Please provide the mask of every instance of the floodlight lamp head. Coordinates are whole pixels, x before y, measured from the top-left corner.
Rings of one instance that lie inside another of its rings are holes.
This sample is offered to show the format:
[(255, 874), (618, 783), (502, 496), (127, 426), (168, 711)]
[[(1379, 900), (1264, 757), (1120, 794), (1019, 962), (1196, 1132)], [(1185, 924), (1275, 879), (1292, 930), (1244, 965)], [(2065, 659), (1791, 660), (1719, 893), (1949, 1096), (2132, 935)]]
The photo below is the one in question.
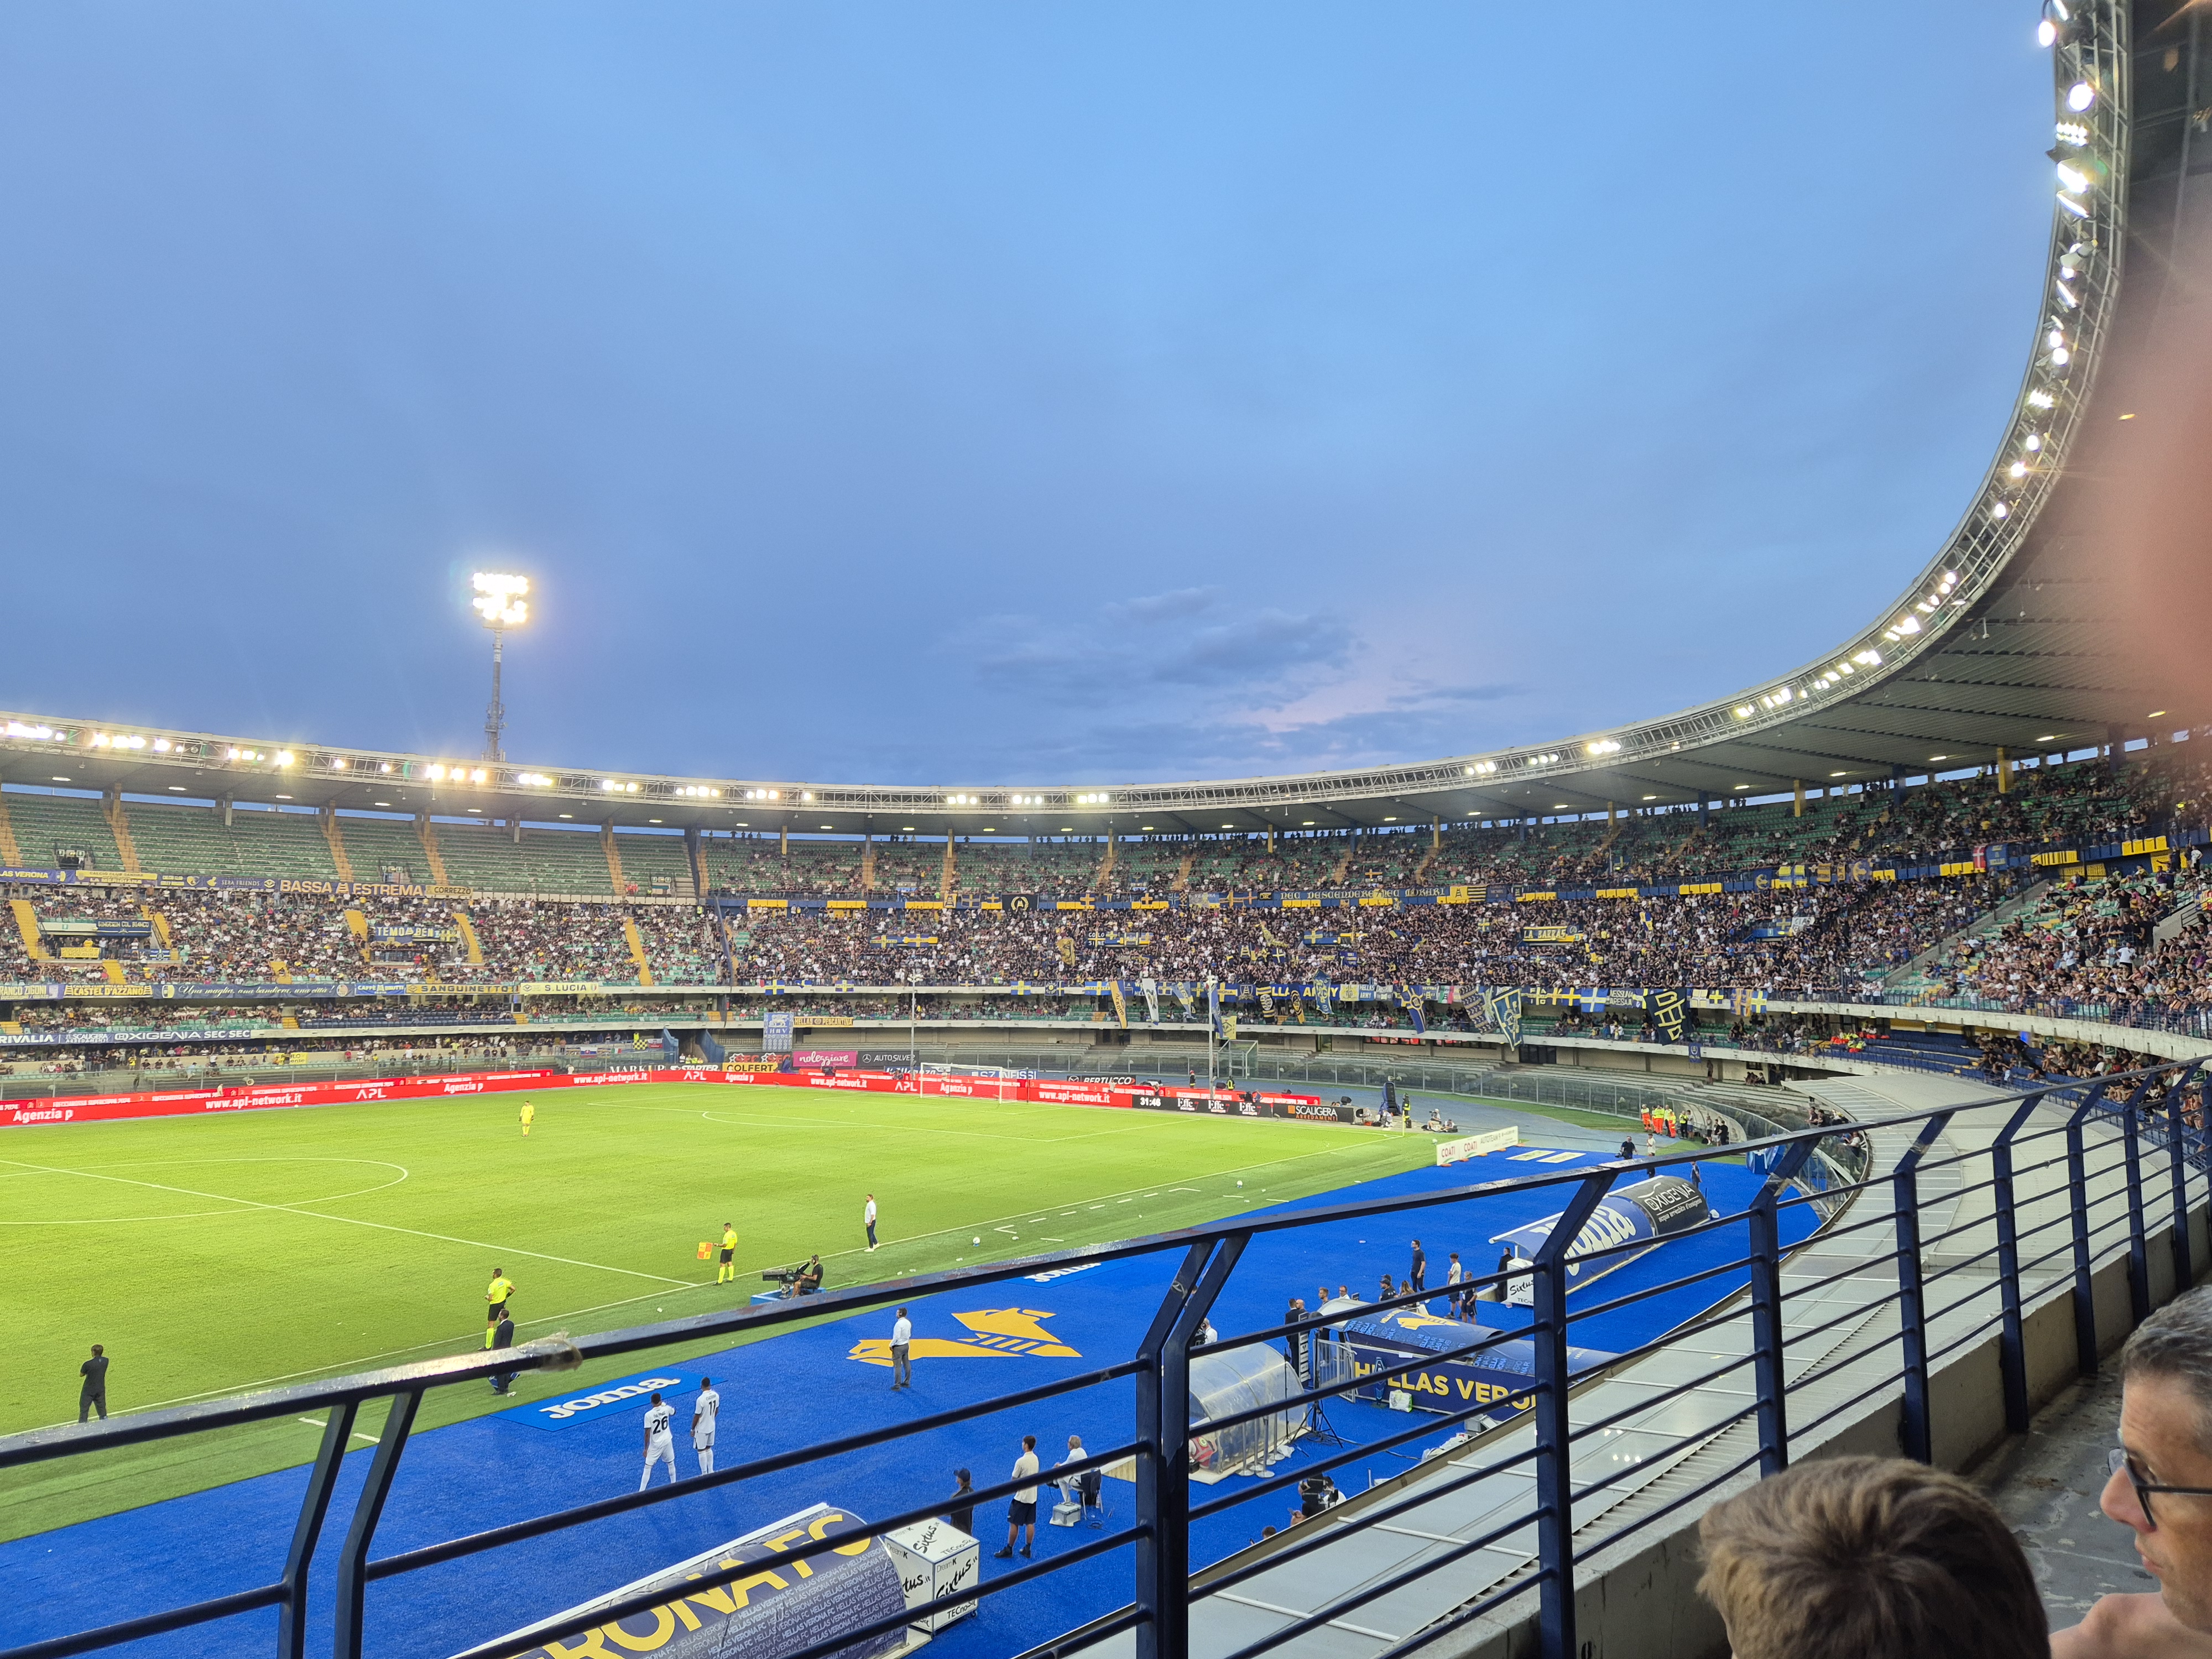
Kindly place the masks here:
[(471, 602), (489, 628), (517, 627), (526, 622), (529, 609), (524, 597), (529, 591), (529, 580), (525, 576), (489, 573), (475, 573), (471, 582), (477, 596)]

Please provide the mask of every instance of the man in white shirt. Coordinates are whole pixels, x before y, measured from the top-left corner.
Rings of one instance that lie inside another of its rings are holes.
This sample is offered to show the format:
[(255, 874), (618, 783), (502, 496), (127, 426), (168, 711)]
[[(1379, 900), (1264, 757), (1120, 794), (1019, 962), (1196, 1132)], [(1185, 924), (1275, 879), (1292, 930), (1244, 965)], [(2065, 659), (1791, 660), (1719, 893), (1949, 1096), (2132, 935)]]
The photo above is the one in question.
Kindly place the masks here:
[(651, 1402), (644, 1418), (644, 1467), (638, 1490), (642, 1491), (648, 1486), (653, 1468), (664, 1459), (667, 1463), (670, 1484), (674, 1484), (678, 1479), (673, 1449), (672, 1427), (673, 1413), (657, 1390), (651, 1395)]
[[(1012, 1559), (1018, 1534), (1025, 1527), (1028, 1534), (1020, 1553), (1024, 1559), (1032, 1558), (1035, 1536), (1035, 1518), (1037, 1486), (1031, 1484), (1018, 1489), (1009, 1506), (1009, 1534), (1006, 1547), (994, 1553), (994, 1559)], [(1023, 1437), (1023, 1451), (1011, 1472), (1011, 1478), (1017, 1480), (1036, 1477), (1041, 1466), (1035, 1452), (1036, 1437), (1029, 1435)]]
[(902, 1306), (896, 1310), (893, 1332), (890, 1340), (890, 1354), (894, 1376), (894, 1390), (910, 1385), (909, 1347), (911, 1340), (911, 1325), (906, 1307)]
[(872, 1253), (878, 1247), (876, 1231), (878, 1211), (872, 1193), (866, 1194), (864, 1208), (864, 1222), (867, 1240), (866, 1249)]
[(713, 1386), (711, 1377), (702, 1376), (701, 1390), (696, 1399), (691, 1429), (694, 1445), (702, 1475), (714, 1473), (715, 1431), (719, 1407), (719, 1395)]
[[(1082, 1502), (1081, 1484), (1085, 1477), (1079, 1474), (1065, 1478), (1058, 1483), (1065, 1502), (1079, 1505)], [(1088, 1455), (1078, 1435), (1070, 1435), (1066, 1454), (1060, 1462), (1060, 1466), (1081, 1461)]]

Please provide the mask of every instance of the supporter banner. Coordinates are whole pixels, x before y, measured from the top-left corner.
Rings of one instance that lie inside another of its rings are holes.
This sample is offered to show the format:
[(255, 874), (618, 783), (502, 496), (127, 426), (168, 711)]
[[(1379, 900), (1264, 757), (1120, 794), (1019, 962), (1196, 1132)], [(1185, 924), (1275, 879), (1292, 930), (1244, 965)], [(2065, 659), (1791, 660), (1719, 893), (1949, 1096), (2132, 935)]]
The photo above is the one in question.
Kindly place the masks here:
[(790, 1017), (797, 1026), (811, 1028), (830, 1027), (833, 1028), (851, 1027), (856, 1023), (854, 1016), (805, 1014), (794, 1014)]
[(763, 1012), (763, 1052), (788, 1054), (792, 1049), (795, 1015), (787, 1011)]
[(100, 983), (97, 984), (69, 984), (64, 993), (67, 999), (107, 1000), (125, 1000), (150, 998), (155, 994), (156, 988), (147, 984), (125, 984)]
[[(1520, 931), (1522, 943), (1534, 945), (1564, 945), (1583, 943), (1586, 937), (1579, 929), (1561, 926), (1524, 927)], [(1542, 897), (1550, 898), (1554, 895), (1546, 894)]]
[(526, 981), (518, 983), (514, 988), (518, 993), (526, 995), (604, 995), (611, 988), (597, 981)]
[(373, 943), (457, 943), (461, 936), (458, 927), (447, 927), (372, 924), (369, 934)]

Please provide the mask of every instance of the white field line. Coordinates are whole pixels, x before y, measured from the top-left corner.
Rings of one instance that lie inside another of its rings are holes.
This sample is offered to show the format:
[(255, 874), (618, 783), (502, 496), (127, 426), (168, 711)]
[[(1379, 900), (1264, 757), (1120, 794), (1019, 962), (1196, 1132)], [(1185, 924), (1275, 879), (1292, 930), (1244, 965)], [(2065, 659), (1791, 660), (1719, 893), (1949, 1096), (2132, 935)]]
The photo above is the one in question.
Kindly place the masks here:
[[(216, 1388), (148, 1404), (140, 1409), (160, 1409), (231, 1395), (252, 1391), (336, 1372), (343, 1372), (371, 1366), (377, 1363), (458, 1343), (463, 1344), (459, 1352), (475, 1352), (475, 1343), (457, 1336), (435, 1340), (286, 1374)], [(587, 1315), (635, 1304), (669, 1292), (657, 1291), (550, 1316), (517, 1322), (519, 1330), (540, 1326), (556, 1328)], [(1328, 1148), (1216, 1172), (1218, 1176), (1231, 1176), (1318, 1157), (1334, 1157), (1347, 1152), (1357, 1152), (1367, 1142)], [(996, 1226), (994, 1222), (975, 1222), (945, 1228), (896, 1243), (912, 1243), (969, 1229), (979, 1231)], [(825, 1261), (866, 1253), (864, 1248), (857, 1246), (825, 1255)], [(703, 1282), (667, 1281), (685, 1290), (708, 1291), (715, 1288)], [(1179, 1186), (1166, 1190), (1196, 1193), (1202, 1189)], [(1117, 1194), (1111, 1193), (1102, 1195), (1102, 1200), (1112, 1200)], [(1104, 1207), (1103, 1201), (1088, 1206), (1093, 1209)], [(343, 1218), (319, 1218), (328, 1219), (346, 1219)], [(41, 1166), (22, 1166), (27, 1169), (36, 1169)], [(638, 1108), (643, 1109), (665, 1109)], [(58, 1173), (80, 1173), (64, 1170)], [(0, 1159), (9, 1164), (16, 1161)]]
[(165, 1184), (59, 1167), (33, 1164), (21, 1160), (0, 1159), (20, 1169), (115, 1182), (237, 1205), (246, 1208), (297, 1215), (342, 1224), (395, 1232), (489, 1251), (651, 1279), (660, 1283), (690, 1288), (698, 1281), (678, 1279), (662, 1275), (576, 1260), (506, 1245), (498, 1245), (398, 1225), (354, 1218), (328, 1215), (294, 1205), (271, 1204)]

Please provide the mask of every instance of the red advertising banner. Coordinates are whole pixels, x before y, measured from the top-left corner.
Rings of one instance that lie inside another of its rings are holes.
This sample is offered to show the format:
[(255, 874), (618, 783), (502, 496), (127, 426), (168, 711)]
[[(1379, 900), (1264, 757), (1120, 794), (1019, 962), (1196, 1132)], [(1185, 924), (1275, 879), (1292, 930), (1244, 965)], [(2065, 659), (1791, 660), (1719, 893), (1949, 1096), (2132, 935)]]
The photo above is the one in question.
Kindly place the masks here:
[[(0, 1127), (427, 1098), (547, 1089), (689, 1082), (740, 1085), (764, 1085), (1127, 1108), (1139, 1095), (1189, 1102), (1199, 1109), (1236, 1111), (1238, 1097), (1224, 1090), (1210, 1098), (1205, 1090), (1146, 1090), (1124, 1085), (861, 1072), (769, 1073), (699, 1068), (659, 1068), (574, 1073), (542, 1071), (472, 1073), (303, 1085), (264, 1085), (0, 1102)], [(1281, 1109), (1319, 1104), (1318, 1097), (1268, 1092), (1255, 1097), (1261, 1106)]]

